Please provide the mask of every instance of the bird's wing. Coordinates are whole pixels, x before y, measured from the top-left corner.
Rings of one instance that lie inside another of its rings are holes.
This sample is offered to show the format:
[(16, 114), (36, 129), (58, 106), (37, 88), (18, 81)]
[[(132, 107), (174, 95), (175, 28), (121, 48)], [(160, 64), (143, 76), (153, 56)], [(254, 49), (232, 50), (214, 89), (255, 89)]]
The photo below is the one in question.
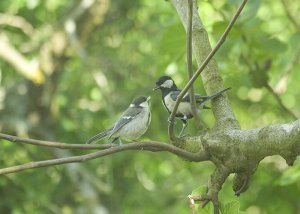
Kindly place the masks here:
[(225, 89), (224, 89), (210, 96), (207, 96), (206, 100), (210, 100), (215, 98), (219, 96), (225, 92), (231, 89), (232, 88), (227, 88)]
[(141, 114), (142, 108), (137, 108), (131, 107), (126, 110), (115, 124), (112, 131), (111, 132), (109, 138), (118, 131), (125, 125), (132, 121), (140, 112)]
[(181, 91), (179, 90), (174, 91), (176, 90), (172, 91), (171, 90), (170, 96), (174, 102), (175, 101), (176, 101), (177, 98)]
[[(203, 96), (198, 94), (194, 94), (194, 95), (196, 102), (202, 102), (208, 98), (210, 96)], [(179, 91), (172, 91), (170, 95), (170, 96), (172, 99), (172, 100), (176, 101), (177, 98), (181, 91), (177, 90)], [(182, 101), (185, 102), (190, 102), (190, 98), (189, 93), (187, 93), (183, 96)]]
[[(224, 89), (210, 96), (205, 96), (198, 94), (194, 94), (194, 95), (196, 102), (200, 104), (204, 102), (208, 101), (217, 97), (220, 96), (220, 95), (228, 90), (232, 89), (231, 88), (227, 88), (225, 89)], [(178, 96), (181, 91), (179, 90), (175, 91), (172, 91), (172, 93), (170, 95), (173, 100), (176, 101), (176, 100)], [(187, 93), (183, 96), (182, 101), (185, 102), (190, 102), (190, 98), (189, 93)]]

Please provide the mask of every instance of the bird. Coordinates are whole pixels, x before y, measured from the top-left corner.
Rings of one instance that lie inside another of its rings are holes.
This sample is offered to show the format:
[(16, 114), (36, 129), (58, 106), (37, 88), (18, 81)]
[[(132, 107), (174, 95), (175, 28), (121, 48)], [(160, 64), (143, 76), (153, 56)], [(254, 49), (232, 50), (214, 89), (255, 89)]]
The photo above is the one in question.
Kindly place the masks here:
[(98, 141), (103, 138), (108, 137), (108, 140), (112, 139), (112, 143), (118, 140), (121, 145), (121, 139), (132, 141), (137, 139), (143, 135), (147, 130), (149, 126), (151, 119), (151, 114), (149, 106), (150, 95), (149, 97), (143, 96), (139, 96), (133, 100), (129, 106), (115, 123), (111, 127), (104, 131), (99, 133), (96, 135), (90, 138), (85, 143), (88, 144)]
[[(162, 100), (163, 104), (167, 111), (168, 111), (170, 115), (175, 105), (176, 100), (181, 91), (177, 86), (174, 81), (170, 76), (161, 76), (156, 82), (156, 87), (152, 89), (155, 90), (160, 90), (162, 95)], [(187, 126), (187, 120), (193, 118), (192, 107), (191, 109), (190, 97), (188, 93), (186, 93), (183, 97), (180, 103), (176, 112), (175, 117), (181, 119), (183, 126), (180, 132), (179, 137), (181, 136)], [(203, 96), (198, 94), (194, 94), (194, 95), (198, 109), (199, 112), (202, 109), (210, 109), (204, 105), (207, 101), (211, 100), (219, 96), (223, 93), (232, 88), (227, 88), (225, 89), (220, 91), (210, 96)]]

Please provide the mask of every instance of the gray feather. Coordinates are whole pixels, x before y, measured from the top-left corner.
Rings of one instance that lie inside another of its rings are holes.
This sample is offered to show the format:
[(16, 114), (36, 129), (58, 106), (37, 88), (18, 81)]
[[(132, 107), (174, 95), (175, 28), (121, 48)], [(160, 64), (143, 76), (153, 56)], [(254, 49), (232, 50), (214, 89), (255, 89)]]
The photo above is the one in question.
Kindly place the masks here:
[(92, 137), (86, 141), (86, 144), (90, 144), (91, 143), (99, 140), (103, 138), (109, 136), (107, 135), (111, 135), (110, 134), (113, 129), (113, 127), (112, 127), (107, 130), (97, 134), (98, 135), (96, 135)]
[(130, 108), (129, 108), (124, 112), (120, 118), (115, 124), (109, 135), (109, 139), (116, 133), (125, 125), (131, 121), (140, 113), (141, 113), (142, 109), (143, 108), (136, 107), (132, 107)]
[(224, 89), (220, 91), (215, 94), (210, 96), (206, 96), (204, 103), (205, 102), (209, 100), (213, 99), (219, 96), (226, 91), (231, 89), (232, 88), (227, 88), (225, 89)]
[[(231, 88), (227, 88), (225, 89), (220, 91), (213, 95), (209, 96), (203, 96), (198, 94), (194, 94), (195, 99), (197, 103), (201, 104), (205, 102), (215, 98), (216, 97), (220, 95)], [(172, 100), (176, 101), (177, 98), (181, 91), (179, 90), (177, 91), (172, 91), (170, 95), (170, 96), (172, 99)], [(182, 98), (182, 102), (190, 102), (190, 97), (188, 93)]]

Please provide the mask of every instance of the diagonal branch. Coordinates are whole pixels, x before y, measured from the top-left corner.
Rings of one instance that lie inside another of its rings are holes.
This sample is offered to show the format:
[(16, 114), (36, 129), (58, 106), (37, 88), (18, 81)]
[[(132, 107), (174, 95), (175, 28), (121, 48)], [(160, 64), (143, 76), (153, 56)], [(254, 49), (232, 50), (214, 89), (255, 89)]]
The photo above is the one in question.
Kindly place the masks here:
[[(272, 87), (268, 82), (269, 81), (264, 81), (262, 84), (262, 86), (266, 88), (271, 94), (275, 99), (282, 110), (285, 113), (293, 119), (295, 120), (298, 118), (296, 114), (286, 107), (282, 100), (280, 96)], [(243, 59), (244, 64), (246, 64), (250, 72), (255, 72), (255, 71), (252, 66), (251, 62), (249, 62), (249, 56), (247, 55), (242, 54), (241, 57), (242, 61)], [(256, 63), (256, 69), (260, 69), (258, 63)], [(268, 68), (264, 68), (265, 71)], [(245, 39), (243, 40), (246, 40), (246, 37), (244, 37)]]
[[(205, 68), (210, 61), (225, 41), (228, 35), (232, 28), (247, 2), (247, 0), (243, 0), (242, 4), (240, 6), (224, 32), (218, 41), (216, 45), (212, 51), (211, 51), (202, 64), (198, 69), (193, 76), (186, 85), (178, 96), (176, 101), (172, 112), (171, 113), (169, 121), (170, 121), (168, 129), (169, 136), (171, 140), (176, 140), (176, 138), (172, 134), (174, 127), (174, 120), (179, 104), (181, 101), (183, 97), (187, 92), (191, 86)], [(173, 1), (174, 6), (177, 2), (173, 0)]]
[[(187, 37), (186, 41), (187, 55), (187, 65), (189, 80), (191, 79), (193, 75), (192, 56), (192, 36), (193, 16), (193, 1), (195, 0), (188, 0), (188, 22)], [(192, 84), (189, 91), (191, 104), (192, 113), (196, 123), (197, 128), (200, 129), (201, 127), (201, 122), (198, 114), (196, 101), (194, 95), (194, 89), (193, 84)]]
[(298, 23), (298, 19), (297, 21), (296, 17), (293, 16), (290, 10), (287, 2), (285, 1), (287, 0), (281, 0), (281, 2), (283, 6), (285, 12), (287, 16), (291, 22), (297, 30), (298, 31), (300, 31), (300, 23)]
[(276, 100), (279, 105), (284, 112), (289, 115), (292, 119), (296, 120), (298, 118), (296, 114), (285, 106), (285, 105), (280, 97), (270, 85), (269, 83), (266, 83), (265, 86), (267, 90), (271, 93)]
[(298, 65), (300, 57), (300, 44), (295, 51), (293, 56), (292, 56), (290, 60), (287, 64), (283, 72), (283, 74), (282, 76), (276, 84), (274, 88), (276, 89), (274, 89), (276, 93), (277, 94), (282, 94), (287, 90), (287, 86), (289, 77), (293, 71), (294, 71), (296, 66)]

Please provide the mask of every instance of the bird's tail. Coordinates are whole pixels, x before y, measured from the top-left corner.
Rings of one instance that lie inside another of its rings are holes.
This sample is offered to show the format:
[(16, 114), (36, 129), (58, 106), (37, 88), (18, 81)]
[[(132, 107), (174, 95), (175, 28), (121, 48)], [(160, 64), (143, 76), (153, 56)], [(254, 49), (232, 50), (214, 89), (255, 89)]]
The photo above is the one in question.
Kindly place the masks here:
[(213, 95), (207, 97), (207, 99), (205, 101), (211, 100), (219, 96), (226, 91), (230, 90), (232, 88), (228, 88), (224, 89), (220, 91)]
[(84, 143), (89, 144), (91, 143), (99, 140), (105, 137), (106, 137), (111, 134), (111, 132), (113, 128), (111, 128), (107, 130), (97, 134), (97, 135), (94, 136), (89, 139)]

